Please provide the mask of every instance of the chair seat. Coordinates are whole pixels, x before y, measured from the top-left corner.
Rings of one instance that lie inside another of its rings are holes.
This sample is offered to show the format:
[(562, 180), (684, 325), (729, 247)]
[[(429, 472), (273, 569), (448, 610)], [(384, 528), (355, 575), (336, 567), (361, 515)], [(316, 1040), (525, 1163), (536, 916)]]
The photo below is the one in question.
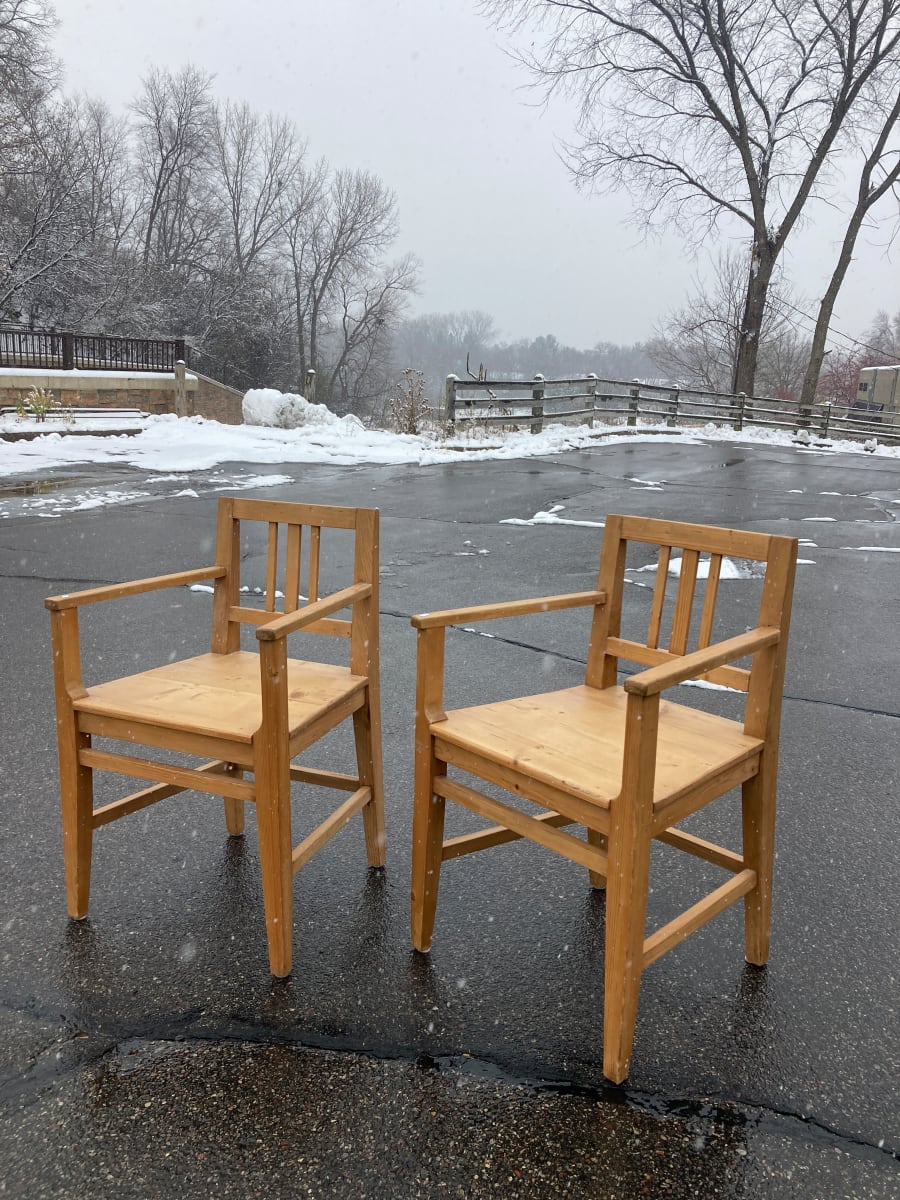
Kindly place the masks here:
[[(627, 696), (621, 687), (598, 689), (583, 685), (559, 691), (449, 711), (446, 720), (431, 724), (431, 732), (439, 744), (450, 744), (571, 795), (606, 808), (621, 790)], [(758, 755), (764, 742), (744, 734), (740, 723), (660, 700), (658, 748), (653, 802), (655, 810), (669, 803), (697, 785), (713, 779), (734, 766)]]
[[(238, 651), (227, 654), (208, 653), (88, 688), (86, 695), (73, 703), (76, 712), (124, 720), (249, 744), (261, 724), (260, 659), (256, 653)], [(288, 717), (290, 738), (294, 738), (307, 724), (320, 719), (330, 710), (341, 710), (357, 694), (362, 705), (367, 678), (351, 674), (347, 668), (314, 662), (288, 659)]]

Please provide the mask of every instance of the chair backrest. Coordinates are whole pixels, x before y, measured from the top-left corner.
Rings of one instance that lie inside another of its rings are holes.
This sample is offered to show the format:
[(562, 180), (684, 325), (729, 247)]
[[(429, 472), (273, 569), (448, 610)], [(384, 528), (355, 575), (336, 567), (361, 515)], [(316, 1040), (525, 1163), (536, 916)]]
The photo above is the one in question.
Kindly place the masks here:
[[(756, 625), (780, 630), (781, 638), (771, 654), (758, 654), (750, 670), (726, 664), (706, 672), (700, 678), (749, 693), (746, 724), (760, 725), (760, 710), (769, 709), (773, 690), (781, 694), (797, 552), (796, 538), (655, 519), (610, 514), (606, 521), (598, 584), (607, 594), (607, 604), (595, 609), (585, 682), (594, 687), (610, 687), (616, 684), (619, 658), (651, 667), (713, 644), (713, 631), (725, 559), (765, 564)], [(659, 547), (646, 635), (643, 641), (620, 636), (628, 543), (644, 543)], [(666, 604), (669, 573), (679, 576), (673, 604)]]
[[(212, 652), (229, 653), (239, 649), (241, 625), (261, 625), (285, 613), (290, 613), (321, 598), (320, 581), (322, 531), (327, 529), (350, 531), (353, 536), (352, 579), (346, 582), (371, 584), (372, 594), (366, 602), (355, 607), (351, 620), (326, 616), (305, 627), (304, 632), (351, 638), (351, 670), (364, 674), (368, 642), (374, 652), (377, 643), (379, 523), (378, 510), (228, 497), (219, 500), (217, 528), (216, 563), (226, 568), (226, 574), (215, 582), (213, 609)], [(267, 530), (264, 585), (260, 587), (263, 608), (241, 602), (241, 522), (265, 523)]]

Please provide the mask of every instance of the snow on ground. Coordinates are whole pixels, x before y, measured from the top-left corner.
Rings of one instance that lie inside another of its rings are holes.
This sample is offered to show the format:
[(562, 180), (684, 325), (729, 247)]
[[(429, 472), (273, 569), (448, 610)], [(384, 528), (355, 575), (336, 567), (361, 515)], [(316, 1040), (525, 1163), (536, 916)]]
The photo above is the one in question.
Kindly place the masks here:
[[(0, 442), (0, 477), (83, 463), (108, 463), (167, 473), (206, 470), (230, 462), (266, 464), (315, 463), (355, 464), (362, 463), (431, 465), (460, 461), (527, 458), (594, 446), (626, 433), (622, 426), (582, 426), (550, 425), (537, 436), (523, 430), (505, 435), (490, 434), (482, 439), (473, 434), (440, 441), (428, 436), (398, 434), (364, 427), (334, 416), (332, 422), (287, 429), (243, 425), (231, 426), (197, 417), (181, 418), (169, 414), (147, 417), (136, 435), (114, 437), (68, 436), (65, 423), (32, 441)], [(709, 425), (676, 432), (663, 426), (640, 426), (628, 441), (710, 442), (721, 441), (793, 446), (794, 439), (788, 431), (760, 429), (738, 431)], [(867, 453), (859, 442), (833, 441), (816, 453)], [(900, 458), (900, 447), (879, 446), (874, 454)], [(0, 421), (0, 433), (22, 427), (13, 416)], [(653, 488), (661, 485), (655, 481), (638, 481)]]
[[(174, 484), (170, 497), (192, 498), (192, 473), (215, 471), (207, 481), (222, 491), (263, 488), (293, 482), (290, 475), (224, 469), (226, 464), (412, 464), (421, 466), (555, 455), (571, 450), (596, 447), (627, 435), (629, 442), (730, 442), (795, 447), (797, 452), (871, 454), (857, 442), (835, 441), (814, 449), (798, 445), (789, 431), (762, 429), (735, 430), (711, 425), (674, 431), (665, 425), (636, 427), (549, 425), (537, 436), (525, 430), (504, 434), (471, 429), (446, 440), (426, 435), (404, 435), (365, 427), (355, 418), (340, 418), (322, 406), (302, 403), (303, 424), (297, 428), (277, 428), (259, 425), (226, 425), (199, 417), (141, 416), (133, 419), (134, 434), (115, 436), (96, 436), (96, 418), (50, 418), (37, 427), (41, 435), (31, 440), (4, 441), (4, 432), (23, 431), (31, 426), (13, 414), (0, 417), (0, 478), (34, 477), (42, 471), (88, 464), (136, 468), (148, 472), (146, 485)], [(97, 487), (78, 492), (30, 497), (26, 506), (41, 516), (120, 503), (146, 493)], [(549, 524), (603, 527), (600, 521), (573, 520), (559, 515), (563, 508), (557, 505), (526, 520), (508, 517), (504, 523), (527, 525)], [(663, 491), (664, 481), (635, 478), (632, 482), (640, 488)], [(900, 447), (878, 446), (875, 455), (900, 458)], [(264, 390), (256, 393), (264, 410), (271, 397)], [(11, 515), (0, 501), (0, 518)], [(829, 517), (808, 517), (804, 520), (834, 521)]]
[(564, 505), (555, 505), (550, 510), (537, 512), (530, 519), (514, 518), (503, 518), (499, 523), (504, 524), (528, 526), (558, 524), (604, 528), (604, 522), (600, 521), (573, 520), (559, 517), (558, 513), (564, 510)]

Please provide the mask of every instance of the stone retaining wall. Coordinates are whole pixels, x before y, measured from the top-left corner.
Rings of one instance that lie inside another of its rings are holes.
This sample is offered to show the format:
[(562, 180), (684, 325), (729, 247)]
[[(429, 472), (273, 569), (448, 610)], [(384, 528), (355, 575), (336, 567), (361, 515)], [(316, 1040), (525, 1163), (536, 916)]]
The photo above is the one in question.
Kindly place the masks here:
[[(173, 375), (151, 373), (141, 374), (90, 372), (43, 372), (32, 370), (27, 372), (14, 368), (0, 369), (0, 406), (15, 405), (25, 398), (33, 387), (50, 390), (63, 407), (122, 408), (136, 408), (151, 414), (175, 413), (175, 384)], [(195, 372), (186, 372), (185, 383), (188, 413), (229, 424), (242, 424), (242, 393)]]

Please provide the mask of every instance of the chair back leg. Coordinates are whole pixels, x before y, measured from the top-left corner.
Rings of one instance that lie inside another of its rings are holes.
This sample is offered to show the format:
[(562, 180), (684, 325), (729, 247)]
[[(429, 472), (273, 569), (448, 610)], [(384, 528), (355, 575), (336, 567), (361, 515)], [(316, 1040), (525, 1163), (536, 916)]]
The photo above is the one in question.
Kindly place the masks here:
[[(230, 836), (243, 836), (245, 825), (245, 810), (244, 801), (238, 798), (226, 797), (224, 801), (225, 818), (227, 831)], [(225, 772), (228, 776), (239, 779), (243, 778), (243, 770), (238, 764), (230, 763), (226, 765)]]
[[(586, 828), (586, 834), (588, 843), (606, 852), (608, 839), (605, 835), (591, 828)], [(607, 884), (606, 876), (597, 871), (589, 870), (589, 880), (591, 885), (594, 889), (601, 890), (605, 889)]]
[(353, 714), (353, 719), (359, 782), (371, 789), (371, 797), (362, 810), (368, 865), (379, 869), (385, 865), (385, 831), (383, 769), (381, 743), (380, 715), (377, 690), (373, 689), (371, 680), (367, 688), (365, 705)]

